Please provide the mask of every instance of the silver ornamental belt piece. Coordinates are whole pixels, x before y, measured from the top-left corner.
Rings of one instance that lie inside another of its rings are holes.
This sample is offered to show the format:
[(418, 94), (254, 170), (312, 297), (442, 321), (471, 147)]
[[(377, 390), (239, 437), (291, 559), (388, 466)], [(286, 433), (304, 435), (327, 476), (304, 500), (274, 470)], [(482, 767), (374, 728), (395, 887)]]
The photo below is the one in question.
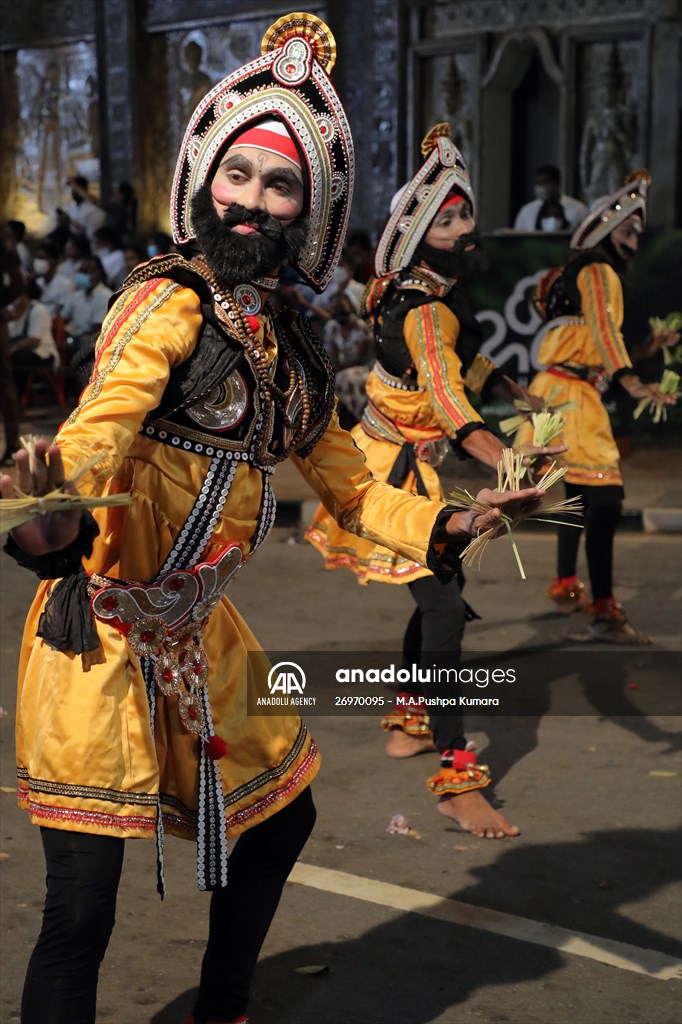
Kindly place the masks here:
[(150, 657), (154, 666), (154, 679), (160, 691), (166, 696), (177, 695), (181, 721), (188, 731), (199, 734), (205, 729), (205, 716), (199, 691), (207, 685), (208, 665), (203, 644), (203, 634), (207, 621), (243, 562), (241, 550), (237, 545), (229, 545), (215, 561), (202, 563), (191, 570), (174, 570), (151, 584), (121, 582), (92, 574), (90, 584), (98, 587), (90, 599), (94, 615), (101, 621), (114, 626), (126, 639), (133, 652), (140, 657)]
[(435, 469), (439, 468), (447, 456), (449, 449), (448, 439), (444, 437), (427, 441), (417, 442), (414, 445), (417, 457), (420, 461), (427, 462), (431, 467)]

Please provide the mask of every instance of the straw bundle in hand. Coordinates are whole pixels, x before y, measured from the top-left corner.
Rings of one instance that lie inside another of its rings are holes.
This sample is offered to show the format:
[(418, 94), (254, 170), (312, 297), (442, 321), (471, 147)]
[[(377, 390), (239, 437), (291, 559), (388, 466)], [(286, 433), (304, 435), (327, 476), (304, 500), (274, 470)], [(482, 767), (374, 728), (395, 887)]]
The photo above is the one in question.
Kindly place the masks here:
[[(464, 565), (471, 565), (477, 556), (479, 562), (489, 541), (503, 528), (507, 531), (522, 579), (527, 579), (512, 531), (522, 521), (528, 519), (560, 523), (581, 528), (581, 524), (546, 517), (559, 515), (581, 517), (583, 508), (578, 497), (562, 500), (525, 511), (519, 508), (513, 517), (503, 514), (497, 525), (484, 531), (474, 538), (462, 553), (461, 557)], [(515, 492), (523, 488), (522, 479), (525, 472), (522, 455), (506, 448), (498, 464), (498, 478), (497, 491)], [(456, 505), (482, 513), (491, 511), (494, 506), (476, 499), (465, 489), (456, 488), (450, 495)], [(547, 491), (564, 477), (566, 467), (558, 468), (552, 462), (542, 481), (542, 489)]]
[[(101, 497), (67, 493), (64, 488), (67, 483), (74, 485), (105, 459), (105, 453), (100, 452), (87, 456), (87, 453), (74, 465), (71, 477), (60, 487), (40, 496), (26, 494), (15, 487), (16, 497), (0, 500), (0, 533), (5, 533), (29, 521), (36, 516), (100, 507), (129, 505), (131, 498), (130, 494), (126, 493), (110, 495)], [(30, 466), (33, 471), (35, 464), (35, 444), (37, 439), (33, 436), (21, 437), (21, 443), (28, 453)]]
[[(652, 399), (647, 397), (642, 399), (638, 404), (633, 414), (634, 418), (638, 419), (646, 409), (651, 414), (654, 423), (659, 423), (661, 419), (665, 422), (667, 419), (667, 406), (659, 404)], [(680, 375), (670, 370), (665, 370), (658, 386), (662, 394), (669, 395), (679, 395), (680, 391)]]
[[(540, 397), (541, 406), (538, 412), (527, 400), (515, 400), (513, 404), (518, 411), (516, 415), (500, 421), (499, 426), (501, 431), (507, 435), (512, 435), (527, 421), (534, 421), (534, 417), (546, 413), (551, 414), (560, 412), (560, 410), (568, 408), (573, 403), (569, 402), (560, 403), (556, 405), (552, 403), (552, 396), (557, 393), (557, 389), (553, 389), (546, 400)], [(539, 444), (534, 439), (533, 444)]]
[[(668, 314), (665, 318), (653, 317), (649, 318), (649, 326), (654, 337), (659, 334), (665, 331), (678, 331), (682, 330), (682, 313), (676, 311)], [(674, 351), (666, 347), (662, 347), (664, 362), (666, 366), (680, 359), (679, 346)]]

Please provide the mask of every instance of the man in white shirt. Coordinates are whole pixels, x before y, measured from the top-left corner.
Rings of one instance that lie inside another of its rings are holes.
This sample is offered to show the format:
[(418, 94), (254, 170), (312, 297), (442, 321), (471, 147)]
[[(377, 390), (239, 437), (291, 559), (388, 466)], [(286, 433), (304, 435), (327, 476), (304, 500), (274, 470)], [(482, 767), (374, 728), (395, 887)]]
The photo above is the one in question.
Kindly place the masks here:
[(74, 290), (73, 280), (66, 275), (59, 272), (59, 254), (56, 246), (49, 242), (41, 242), (34, 251), (33, 267), (36, 277), (36, 281), (41, 291), (40, 300), (48, 309), (52, 318), (61, 315), (61, 308)]
[(108, 302), (113, 292), (103, 283), (103, 267), (98, 257), (89, 256), (81, 260), (75, 276), (76, 290), (67, 300), (62, 310), (67, 332), (73, 339), (73, 347), (77, 348), (82, 344), (90, 340), (94, 334), (98, 332), (108, 309)]
[(554, 165), (544, 165), (537, 169), (535, 177), (535, 199), (521, 207), (514, 222), (514, 229), (522, 232), (573, 230), (587, 214), (587, 206), (578, 200), (561, 192), (561, 171)]
[(101, 262), (104, 270), (106, 284), (114, 291), (119, 289), (128, 272), (124, 253), (121, 249), (117, 235), (111, 228), (104, 226), (95, 231), (93, 239), (93, 250)]
[(18, 395), (21, 400), (25, 390), (29, 375), (32, 369), (43, 366), (58, 367), (59, 355), (52, 333), (52, 318), (47, 307), (31, 295), (38, 294), (30, 290), (35, 286), (29, 286), (29, 291), (25, 291), (15, 299), (11, 306), (11, 318), (8, 322), (9, 342), (9, 355)]
[(72, 231), (79, 234), (85, 234), (91, 243), (97, 229), (103, 226), (106, 220), (106, 212), (93, 201), (88, 189), (88, 182), (86, 178), (79, 176), (73, 178), (70, 182), (74, 203), (67, 212), (69, 218)]

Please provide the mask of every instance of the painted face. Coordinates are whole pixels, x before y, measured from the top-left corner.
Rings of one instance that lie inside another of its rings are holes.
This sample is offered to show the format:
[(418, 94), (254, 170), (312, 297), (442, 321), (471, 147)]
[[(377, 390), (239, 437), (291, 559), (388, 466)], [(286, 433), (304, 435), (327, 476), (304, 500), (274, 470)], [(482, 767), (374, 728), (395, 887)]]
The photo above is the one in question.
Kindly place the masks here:
[[(427, 244), (436, 248), (447, 250), (452, 248), (459, 238), (474, 231), (476, 225), (471, 208), (470, 203), (465, 199), (440, 210), (432, 222), (424, 238)], [(474, 249), (475, 245), (471, 244), (470, 249)]]
[[(222, 218), (229, 204), (237, 203), (248, 209), (265, 211), (285, 226), (292, 223), (303, 210), (303, 186), (301, 172), (289, 161), (277, 154), (256, 147), (240, 147), (228, 151), (221, 162), (211, 184), (211, 193), (215, 211)], [(244, 235), (255, 233), (258, 228), (252, 224), (237, 224), (232, 230)]]
[(628, 262), (636, 253), (638, 248), (640, 236), (642, 232), (642, 223), (641, 219), (636, 213), (629, 217), (620, 225), (612, 231), (610, 236), (613, 247), (618, 255), (624, 262)]

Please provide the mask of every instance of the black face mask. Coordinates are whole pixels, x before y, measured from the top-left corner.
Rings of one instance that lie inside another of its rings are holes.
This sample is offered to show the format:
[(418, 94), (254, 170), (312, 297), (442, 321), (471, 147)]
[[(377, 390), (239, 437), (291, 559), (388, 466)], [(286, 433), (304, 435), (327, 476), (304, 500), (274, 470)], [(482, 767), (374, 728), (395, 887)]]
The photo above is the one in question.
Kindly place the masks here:
[[(191, 202), (191, 220), (197, 243), (211, 269), (222, 284), (228, 287), (251, 281), (260, 276), (270, 274), (283, 263), (296, 259), (305, 243), (309, 228), (308, 218), (300, 217), (293, 223), (286, 226), (263, 210), (250, 210), (238, 204), (230, 204), (222, 218), (215, 210), (210, 186), (208, 182), (196, 192)], [(258, 229), (256, 233), (246, 236), (235, 232), (231, 229), (237, 224), (250, 224)]]
[[(489, 263), (483, 252), (481, 235), (474, 231), (458, 238), (454, 245), (451, 249), (443, 249), (432, 246), (422, 240), (416, 249), (415, 256), (417, 260), (423, 260), (437, 273), (449, 278), (455, 278), (461, 280), (486, 269)], [(477, 247), (467, 253), (466, 246), (472, 243)]]
[(342, 313), (337, 313), (334, 318), (339, 324), (344, 324), (350, 321), (351, 314), (347, 312)]

